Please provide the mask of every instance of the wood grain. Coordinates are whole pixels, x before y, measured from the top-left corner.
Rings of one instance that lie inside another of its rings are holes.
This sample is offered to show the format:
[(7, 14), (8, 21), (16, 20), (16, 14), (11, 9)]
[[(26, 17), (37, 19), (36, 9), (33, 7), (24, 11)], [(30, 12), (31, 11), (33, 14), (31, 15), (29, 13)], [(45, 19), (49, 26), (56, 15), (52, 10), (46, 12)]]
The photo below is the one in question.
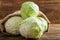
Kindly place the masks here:
[[(37, 40), (60, 40), (60, 24), (50, 24), (49, 27), (48, 33), (47, 31), (40, 39)], [(7, 36), (1, 33), (0, 34), (0, 40), (5, 40), (3, 39), (8, 40), (28, 40), (26, 39), (20, 36)], [(29, 39), (29, 40), (33, 40), (34, 39)]]

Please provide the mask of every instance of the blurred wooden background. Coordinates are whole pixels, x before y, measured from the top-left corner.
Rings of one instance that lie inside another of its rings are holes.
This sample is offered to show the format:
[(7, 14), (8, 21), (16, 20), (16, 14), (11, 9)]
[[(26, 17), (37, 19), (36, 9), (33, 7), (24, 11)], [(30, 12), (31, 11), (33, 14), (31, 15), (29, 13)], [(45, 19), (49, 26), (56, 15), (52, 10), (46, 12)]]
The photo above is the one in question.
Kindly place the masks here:
[(40, 8), (41, 11), (44, 12), (49, 19), (52, 23), (60, 23), (60, 0), (0, 0), (0, 19), (4, 18), (6, 16), (11, 13), (16, 12), (14, 11), (20, 10), (22, 3), (26, 1), (32, 1), (36, 3)]

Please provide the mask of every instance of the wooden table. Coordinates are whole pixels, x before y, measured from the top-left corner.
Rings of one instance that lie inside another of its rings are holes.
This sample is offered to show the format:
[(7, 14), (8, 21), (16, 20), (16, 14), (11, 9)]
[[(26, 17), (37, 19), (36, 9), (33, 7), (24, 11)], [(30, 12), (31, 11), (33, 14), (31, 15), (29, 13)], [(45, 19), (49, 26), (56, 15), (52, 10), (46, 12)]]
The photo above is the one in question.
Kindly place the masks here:
[[(49, 27), (48, 33), (47, 31), (40, 39), (37, 40), (60, 40), (60, 24), (50, 24)], [(0, 40), (34, 40), (32, 39), (26, 39), (20, 36), (7, 36), (1, 33), (0, 34)]]

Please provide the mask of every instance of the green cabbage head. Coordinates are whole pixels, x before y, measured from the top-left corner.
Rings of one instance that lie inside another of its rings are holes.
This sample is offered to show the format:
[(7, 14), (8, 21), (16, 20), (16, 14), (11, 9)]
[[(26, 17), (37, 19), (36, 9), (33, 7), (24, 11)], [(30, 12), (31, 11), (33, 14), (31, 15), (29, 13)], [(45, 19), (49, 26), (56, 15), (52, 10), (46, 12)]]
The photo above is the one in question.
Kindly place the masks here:
[(41, 25), (45, 25), (42, 23), (45, 22), (38, 19), (40, 18), (34, 17), (30, 17), (24, 20), (23, 21), (20, 26), (20, 29), (19, 30), (21, 35), (25, 37), (26, 38), (39, 38), (43, 35), (44, 29), (45, 27)]
[(22, 5), (20, 12), (21, 10), (21, 16), (25, 19), (32, 16), (35, 17), (39, 14), (39, 9), (38, 5), (33, 2), (24, 2)]
[(19, 33), (19, 25), (20, 25), (22, 20), (24, 20), (22, 18), (18, 16), (15, 16), (10, 18), (6, 21), (5, 26), (6, 32), (7, 32), (14, 35), (18, 35)]

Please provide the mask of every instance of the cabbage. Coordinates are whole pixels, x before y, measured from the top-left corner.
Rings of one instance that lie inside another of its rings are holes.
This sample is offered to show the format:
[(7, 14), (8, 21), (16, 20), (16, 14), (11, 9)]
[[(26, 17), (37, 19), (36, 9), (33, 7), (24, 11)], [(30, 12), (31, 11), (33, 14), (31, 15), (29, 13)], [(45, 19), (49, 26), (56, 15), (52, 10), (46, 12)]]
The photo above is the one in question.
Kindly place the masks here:
[(21, 10), (21, 15), (23, 18), (24, 19), (25, 19), (32, 16), (32, 17), (36, 17), (39, 13), (39, 9), (38, 5), (33, 2), (24, 2), (22, 5), (20, 12)]
[(42, 25), (42, 21), (40, 20), (36, 17), (30, 17), (22, 21), (21, 25), (19, 26), (20, 28), (19, 27), (20, 34), (26, 38), (40, 38), (43, 34), (44, 27), (43, 29)]
[(15, 35), (19, 34), (19, 25), (20, 25), (22, 20), (24, 20), (22, 18), (18, 16), (15, 16), (10, 18), (6, 21), (5, 26), (6, 32), (10, 33), (11, 34)]

